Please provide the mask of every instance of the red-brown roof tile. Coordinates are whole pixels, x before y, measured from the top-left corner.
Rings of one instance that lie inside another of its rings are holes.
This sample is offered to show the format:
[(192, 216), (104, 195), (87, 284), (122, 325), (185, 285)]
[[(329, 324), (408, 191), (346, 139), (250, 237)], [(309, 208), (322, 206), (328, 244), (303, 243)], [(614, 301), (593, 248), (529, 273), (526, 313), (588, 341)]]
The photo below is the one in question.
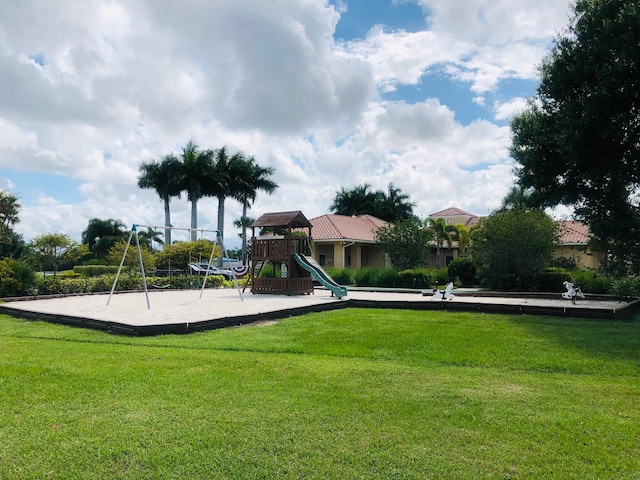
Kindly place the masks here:
[(365, 242), (375, 242), (375, 232), (381, 227), (388, 223), (376, 217), (369, 215), (362, 215), (355, 217), (331, 214), (327, 214), (310, 220), (312, 227), (312, 236), (315, 241), (346, 240)]
[(571, 220), (564, 220), (559, 222), (560, 226), (559, 230), (560, 232), (560, 244), (567, 245), (586, 245), (588, 242), (590, 233), (589, 232), (588, 226), (579, 221)]
[(441, 211), (433, 213), (428, 216), (433, 217), (437, 217), (458, 216), (468, 216), (475, 217), (476, 215), (460, 209), (455, 207), (451, 207)]

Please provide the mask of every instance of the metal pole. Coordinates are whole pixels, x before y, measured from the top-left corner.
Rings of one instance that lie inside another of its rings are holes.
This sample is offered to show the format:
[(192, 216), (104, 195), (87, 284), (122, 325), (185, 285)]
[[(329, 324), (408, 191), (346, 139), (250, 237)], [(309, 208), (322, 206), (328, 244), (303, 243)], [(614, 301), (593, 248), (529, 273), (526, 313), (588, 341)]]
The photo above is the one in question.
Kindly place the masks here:
[(129, 236), (126, 247), (125, 248), (124, 253), (119, 266), (109, 297), (108, 296), (107, 306), (109, 305), (110, 301), (115, 289), (124, 262), (131, 240), (134, 230), (132, 230)]

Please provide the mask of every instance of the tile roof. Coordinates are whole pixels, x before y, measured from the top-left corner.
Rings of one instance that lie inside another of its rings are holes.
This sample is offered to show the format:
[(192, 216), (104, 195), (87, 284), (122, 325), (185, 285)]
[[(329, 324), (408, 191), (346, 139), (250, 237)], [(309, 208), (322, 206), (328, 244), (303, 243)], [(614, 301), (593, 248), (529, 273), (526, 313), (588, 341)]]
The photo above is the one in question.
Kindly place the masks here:
[(587, 245), (589, 238), (589, 231), (588, 226), (579, 221), (571, 220), (564, 220), (559, 222), (560, 228), (560, 244), (567, 245), (578, 245), (576, 244)]
[(476, 215), (460, 209), (455, 207), (451, 207), (441, 211), (433, 213), (428, 216), (433, 217), (437, 217), (458, 216), (465, 216), (476, 217)]
[(381, 227), (388, 223), (376, 217), (369, 215), (362, 215), (354, 217), (332, 214), (327, 214), (310, 220), (312, 227), (312, 236), (314, 241), (343, 240), (347, 240), (365, 242), (375, 242), (375, 232)]

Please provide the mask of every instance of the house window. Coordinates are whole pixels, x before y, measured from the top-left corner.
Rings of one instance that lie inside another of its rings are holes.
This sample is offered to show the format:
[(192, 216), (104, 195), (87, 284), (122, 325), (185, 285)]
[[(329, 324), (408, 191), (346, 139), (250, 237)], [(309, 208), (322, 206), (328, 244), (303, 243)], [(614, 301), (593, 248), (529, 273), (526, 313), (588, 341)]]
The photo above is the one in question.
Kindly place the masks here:
[(351, 255), (349, 255), (351, 254), (347, 255), (347, 266), (350, 267), (351, 267)]
[(324, 267), (326, 264), (326, 259), (325, 255), (321, 254), (319, 256), (319, 264)]

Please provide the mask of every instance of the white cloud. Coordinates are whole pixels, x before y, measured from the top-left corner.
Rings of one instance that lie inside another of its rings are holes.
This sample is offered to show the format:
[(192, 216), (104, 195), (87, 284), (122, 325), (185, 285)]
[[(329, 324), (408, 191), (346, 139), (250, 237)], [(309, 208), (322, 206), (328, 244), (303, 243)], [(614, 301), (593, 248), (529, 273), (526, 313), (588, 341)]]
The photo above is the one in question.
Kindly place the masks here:
[[(384, 190), (391, 181), (411, 197), (422, 216), (452, 205), (481, 214), (495, 208), (513, 180), (507, 152), (509, 128), (481, 120), (459, 123), (457, 112), (430, 92), (416, 101), (383, 101), (378, 94), (407, 85), (418, 86), (429, 73), (467, 84), (480, 108), (504, 79), (536, 79), (536, 68), (555, 32), (566, 23), (568, 6), (554, 0), (421, 0), (425, 13), (425, 30), (412, 33), (375, 28), (362, 40), (336, 44), (332, 35), (345, 5), (334, 7), (321, 0), (215, 0), (127, 0), (87, 0), (83, 2), (24, 0), (4, 8), (0, 20), (0, 185), (11, 190), (23, 172), (66, 176), (76, 181), (78, 204), (57, 199), (54, 175), (49, 185), (35, 185), (29, 198), (21, 198), (23, 209), (18, 230), (28, 237), (59, 230), (78, 239), (90, 218), (117, 218), (130, 223), (160, 224), (163, 220), (162, 204), (155, 193), (137, 188), (138, 163), (179, 149), (192, 137), (204, 148), (228, 147), (254, 156), (260, 164), (276, 167), (275, 181), (281, 186), (274, 196), (260, 194), (249, 215), (300, 208), (310, 218), (327, 212), (336, 191), (367, 182)], [(217, 202), (212, 198), (199, 202), (200, 227), (215, 228)], [(496, 120), (506, 120), (521, 104), (522, 98), (506, 98), (491, 106)], [(189, 205), (184, 197), (172, 202), (173, 225), (189, 225)], [(230, 243), (234, 241), (233, 220), (241, 215), (240, 204), (228, 199), (225, 229)]]

